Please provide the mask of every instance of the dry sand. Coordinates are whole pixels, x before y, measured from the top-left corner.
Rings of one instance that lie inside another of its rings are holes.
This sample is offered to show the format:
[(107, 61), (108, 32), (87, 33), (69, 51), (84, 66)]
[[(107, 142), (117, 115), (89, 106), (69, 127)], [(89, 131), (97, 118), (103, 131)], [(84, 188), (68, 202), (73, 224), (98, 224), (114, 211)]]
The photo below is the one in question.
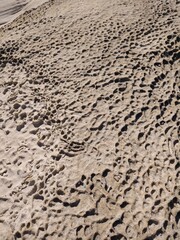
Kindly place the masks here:
[(22, 14), (26, 11), (30, 10), (34, 8), (36, 8), (43, 3), (49, 1), (47, 0), (0, 0), (0, 25), (3, 25), (7, 23), (8, 22), (12, 21), (18, 17), (18, 16)]
[[(179, 72), (179, 0), (90, 0), (56, 0), (47, 2), (37, 7), (35, 4), (44, 2), (31, 1), (28, 9), (25, 4), (15, 20), (0, 28), (0, 198), (0, 240), (18, 239), (41, 240), (162, 240), (180, 239), (179, 182), (179, 164), (180, 148), (178, 136), (178, 129), (180, 122), (179, 108), (180, 98), (179, 89), (180, 85)], [(12, 13), (6, 11), (7, 19)], [(1, 10), (1, 23), (4, 17)]]

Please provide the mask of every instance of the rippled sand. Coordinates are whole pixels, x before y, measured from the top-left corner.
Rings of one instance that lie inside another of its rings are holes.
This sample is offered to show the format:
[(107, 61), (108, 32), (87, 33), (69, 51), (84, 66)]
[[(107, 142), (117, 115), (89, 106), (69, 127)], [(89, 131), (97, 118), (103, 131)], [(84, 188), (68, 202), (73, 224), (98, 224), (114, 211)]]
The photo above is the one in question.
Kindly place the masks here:
[(16, 18), (25, 11), (28, 10), (32, 9), (30, 8), (35, 8), (43, 3), (47, 1), (48, 0), (0, 0), (0, 25), (2, 25), (15, 19)]
[[(36, 7), (43, 2), (32, 1), (27, 4), (19, 1), (22, 11), (16, 4), (11, 7), (19, 11), (15, 19), (0, 28), (0, 240), (18, 239), (41, 240), (168, 240), (180, 239), (179, 184), (179, 164), (180, 148), (178, 131), (180, 120), (179, 106), (180, 102), (179, 53), (180, 42), (179, 33), (179, 1), (151, 0), (90, 0), (53, 0)], [(1, 21), (13, 13), (11, 9), (5, 12), (6, 6), (1, 12)]]
[(10, 0), (6, 1), (2, 0), (0, 2), (0, 24), (3, 24), (11, 20), (15, 14), (16, 14), (20, 11), (21, 11), (23, 7), (27, 4), (27, 1), (25, 0), (20, 1), (16, 0)]

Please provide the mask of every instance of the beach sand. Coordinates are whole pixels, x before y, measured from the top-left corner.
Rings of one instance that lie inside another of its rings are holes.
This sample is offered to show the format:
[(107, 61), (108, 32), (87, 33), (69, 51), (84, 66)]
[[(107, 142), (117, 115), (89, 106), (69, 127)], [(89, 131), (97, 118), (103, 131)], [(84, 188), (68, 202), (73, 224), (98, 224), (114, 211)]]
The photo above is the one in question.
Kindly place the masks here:
[(37, 8), (38, 6), (44, 4), (42, 3), (49, 1), (47, 0), (0, 0), (0, 25), (3, 25), (14, 20), (15, 19), (20, 15), (24, 13), (24, 12), (29, 10), (33, 8)]
[(86, 0), (18, 1), (0, 2), (0, 23), (6, 23), (0, 27), (0, 240), (22, 239), (39, 240), (167, 240), (180, 239), (179, 184), (179, 164), (180, 148), (178, 132), (180, 120), (179, 105), (180, 101), (179, 54), (179, 1), (131, 0)]

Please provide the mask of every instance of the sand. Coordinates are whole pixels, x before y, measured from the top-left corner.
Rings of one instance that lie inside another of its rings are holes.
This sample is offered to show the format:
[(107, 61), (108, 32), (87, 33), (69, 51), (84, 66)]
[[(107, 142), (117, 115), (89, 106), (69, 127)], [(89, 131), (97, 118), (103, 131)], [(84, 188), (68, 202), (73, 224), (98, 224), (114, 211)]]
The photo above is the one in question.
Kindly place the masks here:
[(47, 0), (0, 0), (0, 25), (4, 25), (7, 23), (12, 21), (22, 14), (26, 11), (28, 11), (34, 8), (37, 8), (38, 6), (44, 4), (42, 3), (49, 1)]
[(180, 239), (179, 182), (179, 164), (180, 148), (178, 132), (180, 120), (179, 106), (180, 102), (179, 53), (179, 1), (133, 0), (76, 0), (32, 1), (22, 6), (15, 18), (8, 8), (12, 6), (10, 0), (4, 8), (7, 14), (2, 14), (2, 1), (0, 1), (0, 22), (5, 24), (0, 27), (0, 206), (0, 240), (18, 239), (41, 240), (163, 240)]

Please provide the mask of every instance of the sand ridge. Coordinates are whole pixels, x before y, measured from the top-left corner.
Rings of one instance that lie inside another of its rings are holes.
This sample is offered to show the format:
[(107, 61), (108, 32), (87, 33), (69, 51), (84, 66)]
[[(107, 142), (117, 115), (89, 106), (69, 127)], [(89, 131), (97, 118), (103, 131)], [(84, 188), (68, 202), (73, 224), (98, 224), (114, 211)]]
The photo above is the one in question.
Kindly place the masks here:
[(179, 89), (180, 85), (179, 70), (179, 1), (131, 0), (92, 1), (84, 0), (52, 0), (32, 10), (27, 11), (12, 22), (0, 28), (0, 155), (0, 239), (5, 240), (15, 239), (80, 240), (130, 240), (171, 240), (180, 238), (179, 225), (179, 164), (180, 148), (178, 136), (179, 120)]

